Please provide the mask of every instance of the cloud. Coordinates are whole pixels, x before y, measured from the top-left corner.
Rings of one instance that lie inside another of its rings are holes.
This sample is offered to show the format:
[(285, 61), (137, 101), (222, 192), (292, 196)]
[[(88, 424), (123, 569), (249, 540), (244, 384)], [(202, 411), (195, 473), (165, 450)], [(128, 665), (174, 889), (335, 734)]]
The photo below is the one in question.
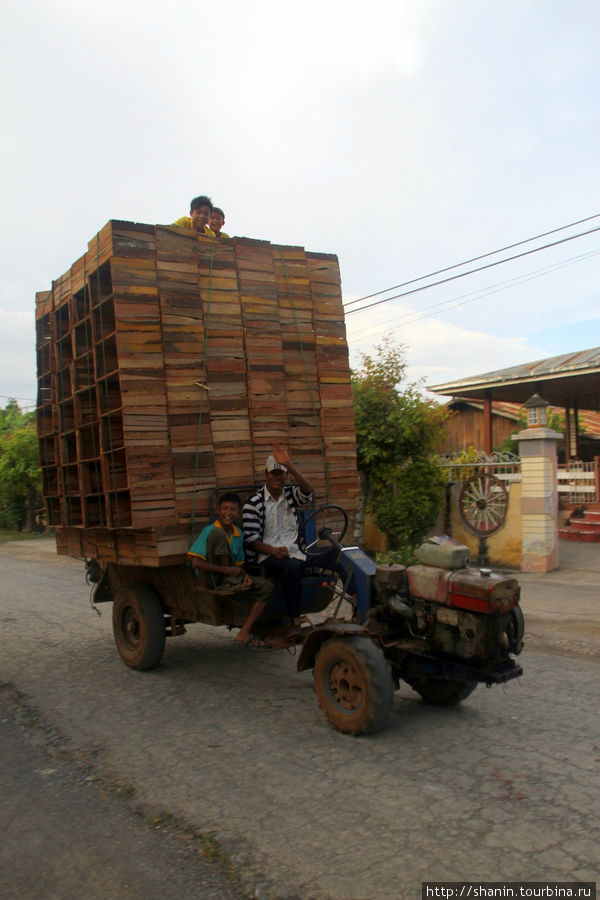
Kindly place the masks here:
[[(0, 235), (4, 256), (0, 305), (11, 314), (33, 306), (33, 295), (65, 271), (109, 218), (168, 223), (187, 211), (190, 197), (205, 192), (225, 209), (230, 232), (339, 254), (346, 299), (375, 291), (595, 212), (589, 205), (598, 194), (597, 140), (600, 117), (595, 88), (599, 72), (596, 2), (584, 0), (574, 8), (557, 0), (507, 0), (501, 11), (475, 0), (371, 2), (368, 8), (339, 0), (280, 3), (270, 0), (213, 5), (181, 0), (174, 6), (158, 0), (108, 0), (100, 6), (72, 0), (26, 0), (2, 6), (0, 67), (6, 85), (1, 110), (7, 136), (0, 149), (6, 180)], [(382, 333), (392, 330), (409, 346), (410, 366), (439, 380), (490, 369), (488, 356), (498, 367), (552, 353), (563, 326), (578, 317), (595, 317), (597, 257), (484, 297), (490, 285), (598, 246), (598, 234), (535, 262), (522, 263), (497, 276), (472, 276), (462, 284), (347, 319), (354, 346), (370, 349)], [(1, 377), (31, 379), (32, 333), (27, 346)], [(461, 295), (479, 290), (482, 298), (459, 305)], [(434, 303), (449, 303), (445, 309), (427, 310)]]
[(4, 406), (10, 396), (18, 399), (22, 407), (34, 405), (36, 393), (34, 321), (33, 309), (20, 311), (0, 307), (0, 332), (3, 336), (2, 349), (0, 356), (0, 406)]
[[(496, 335), (446, 322), (440, 319), (431, 318), (412, 323), (404, 328), (388, 329), (379, 336), (378, 343), (383, 339), (384, 334), (406, 347), (407, 375), (409, 381), (423, 379), (430, 384), (436, 384), (515, 364), (544, 356), (543, 350), (523, 337), (516, 335)], [(372, 338), (358, 339), (359, 331), (348, 326), (348, 336), (352, 365), (359, 366), (361, 353), (372, 353), (373, 343)]]

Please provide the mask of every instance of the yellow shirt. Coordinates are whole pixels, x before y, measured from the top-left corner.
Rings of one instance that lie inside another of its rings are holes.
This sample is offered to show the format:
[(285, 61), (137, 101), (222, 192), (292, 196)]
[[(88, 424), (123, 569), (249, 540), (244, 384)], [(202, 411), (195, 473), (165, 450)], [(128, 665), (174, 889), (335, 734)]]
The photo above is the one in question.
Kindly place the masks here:
[[(172, 224), (177, 227), (193, 229), (193, 221), (191, 217), (187, 216), (183, 216), (178, 219)], [(210, 229), (208, 225), (204, 225), (204, 231), (205, 235), (215, 237), (215, 233)]]

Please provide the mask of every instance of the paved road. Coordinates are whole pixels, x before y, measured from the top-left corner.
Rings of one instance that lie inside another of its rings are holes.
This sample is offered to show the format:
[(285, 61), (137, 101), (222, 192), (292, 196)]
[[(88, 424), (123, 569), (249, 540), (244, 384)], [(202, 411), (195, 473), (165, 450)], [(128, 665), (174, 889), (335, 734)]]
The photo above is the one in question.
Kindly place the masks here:
[(560, 541), (559, 554), (560, 568), (542, 575), (531, 573), (516, 573), (522, 588), (522, 604), (527, 621), (529, 646), (551, 648), (556, 652), (600, 658), (600, 544), (579, 543), (568, 541)]
[(2, 681), (13, 686), (62, 738), (69, 755), (129, 797), (127, 803), (148, 817), (169, 811), (198, 832), (215, 840), (241, 872), (241, 885), (252, 895), (309, 900), (386, 900), (419, 897), (422, 880), (596, 880), (600, 831), (598, 821), (600, 742), (597, 711), (598, 656), (549, 652), (541, 640), (523, 658), (525, 677), (504, 687), (480, 688), (460, 707), (447, 710), (427, 708), (407, 686), (397, 694), (389, 729), (375, 736), (352, 738), (332, 731), (318, 708), (309, 673), (296, 674), (294, 660), (286, 653), (257, 654), (230, 651), (231, 637), (226, 630), (193, 625), (186, 635), (168, 642), (163, 664), (155, 672), (135, 673), (120, 663), (112, 640), (109, 604), (99, 619), (87, 606), (81, 563), (44, 553), (38, 543), (0, 546), (0, 601)]
[(199, 854), (199, 842), (189, 830), (161, 817), (135, 816), (89, 766), (74, 765), (59, 735), (50, 728), (44, 728), (23, 697), (7, 687), (0, 688), (0, 810), (0, 896), (5, 900), (71, 900), (84, 896), (88, 900), (180, 900), (200, 897), (204, 900), (242, 900), (242, 895), (231, 883), (224, 866)]

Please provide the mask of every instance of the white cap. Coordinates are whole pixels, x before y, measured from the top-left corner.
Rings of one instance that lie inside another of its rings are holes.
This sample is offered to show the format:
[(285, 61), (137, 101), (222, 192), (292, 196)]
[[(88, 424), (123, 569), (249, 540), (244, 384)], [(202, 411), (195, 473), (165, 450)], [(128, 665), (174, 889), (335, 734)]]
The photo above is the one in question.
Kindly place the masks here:
[(267, 472), (279, 469), (287, 473), (287, 468), (275, 459), (274, 455), (271, 455), (267, 458), (265, 467)]

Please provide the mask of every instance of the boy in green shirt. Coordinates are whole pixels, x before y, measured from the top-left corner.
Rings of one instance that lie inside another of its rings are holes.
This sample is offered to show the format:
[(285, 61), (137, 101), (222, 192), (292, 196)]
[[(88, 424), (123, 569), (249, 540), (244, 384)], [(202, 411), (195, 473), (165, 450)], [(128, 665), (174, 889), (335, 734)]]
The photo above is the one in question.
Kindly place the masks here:
[(204, 528), (188, 552), (188, 557), (193, 567), (203, 573), (210, 573), (220, 586), (234, 590), (251, 590), (254, 599), (248, 615), (235, 639), (235, 645), (248, 645), (255, 649), (271, 649), (271, 645), (260, 639), (251, 637), (251, 628), (271, 600), (273, 592), (273, 583), (267, 579), (255, 576), (251, 577), (243, 570), (244, 555), (243, 534), (236, 524), (241, 512), (241, 500), (236, 493), (225, 493), (220, 498), (215, 521)]

